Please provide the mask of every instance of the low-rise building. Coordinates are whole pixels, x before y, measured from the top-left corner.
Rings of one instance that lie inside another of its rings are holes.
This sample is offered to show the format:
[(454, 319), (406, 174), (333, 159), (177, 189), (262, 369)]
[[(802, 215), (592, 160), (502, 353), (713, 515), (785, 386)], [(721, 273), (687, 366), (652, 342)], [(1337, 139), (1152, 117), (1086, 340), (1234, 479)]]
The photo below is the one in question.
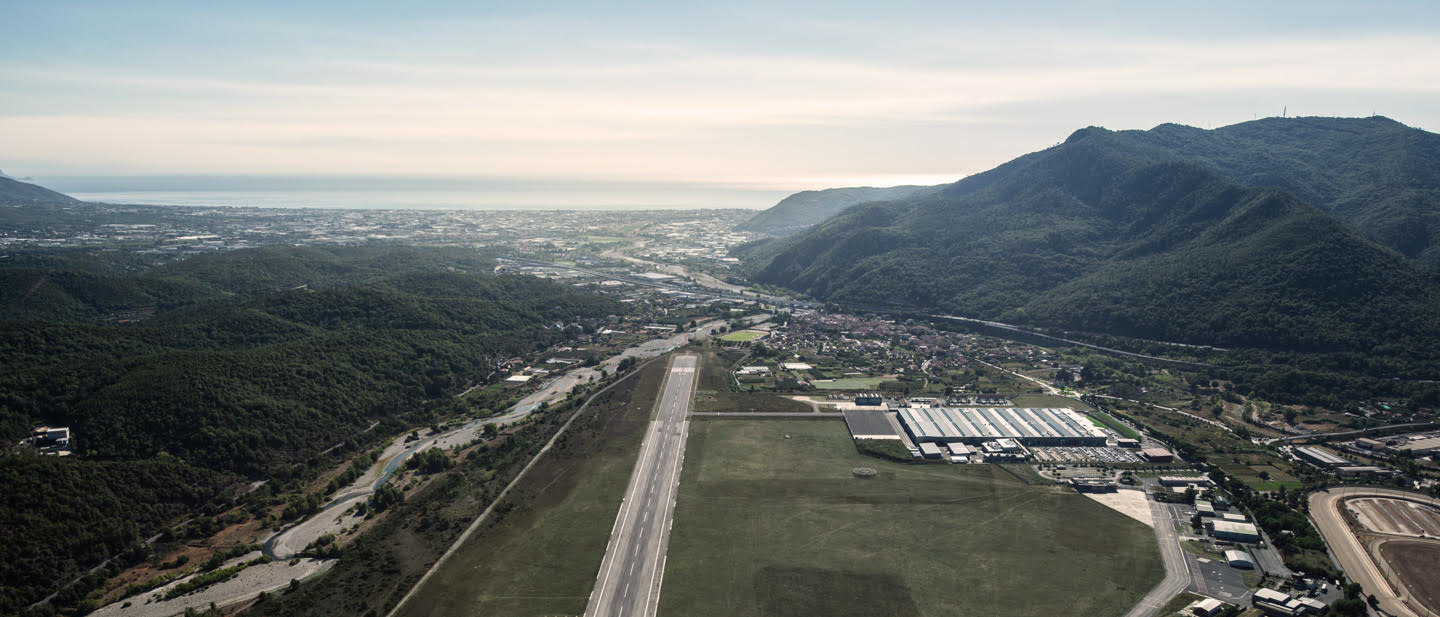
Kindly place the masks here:
[(1173, 453), (1163, 448), (1147, 448), (1141, 450), (1140, 454), (1148, 461), (1153, 462), (1172, 462), (1174, 459)]
[(1237, 522), (1222, 520), (1215, 520), (1212, 524), (1212, 535), (1217, 539), (1246, 543), (1259, 542), (1260, 535), (1256, 527), (1252, 523)]
[(1191, 614), (1197, 617), (1212, 617), (1219, 614), (1226, 604), (1214, 598), (1205, 598), (1190, 605), (1189, 610)]
[(1354, 466), (1353, 462), (1323, 448), (1311, 446), (1297, 446), (1293, 450), (1297, 457), (1318, 467), (1329, 469), (1344, 466)]

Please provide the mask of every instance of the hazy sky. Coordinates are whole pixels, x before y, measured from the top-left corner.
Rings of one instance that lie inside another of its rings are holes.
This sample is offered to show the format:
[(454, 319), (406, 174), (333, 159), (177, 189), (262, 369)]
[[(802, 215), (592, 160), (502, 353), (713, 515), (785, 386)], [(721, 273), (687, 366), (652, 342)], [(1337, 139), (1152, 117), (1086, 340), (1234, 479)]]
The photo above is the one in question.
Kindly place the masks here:
[(1440, 2), (1168, 3), (971, 3), (815, 2), (808, 6), (730, 1), (706, 8), (693, 3), (257, 2), (97, 3), (0, 0), (6, 24), (0, 43), (0, 168), (11, 174), (275, 174), (502, 175), (724, 182), (801, 188), (953, 179), (1054, 144), (1084, 125), (1145, 129), (1166, 121), (1212, 128), (1270, 115), (1383, 115), (1433, 131), (1440, 123)]

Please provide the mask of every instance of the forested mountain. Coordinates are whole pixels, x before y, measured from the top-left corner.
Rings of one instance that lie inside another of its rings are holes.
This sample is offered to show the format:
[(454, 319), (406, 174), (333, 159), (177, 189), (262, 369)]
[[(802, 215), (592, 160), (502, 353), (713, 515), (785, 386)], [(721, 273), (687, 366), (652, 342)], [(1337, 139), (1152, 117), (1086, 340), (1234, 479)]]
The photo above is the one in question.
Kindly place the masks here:
[(1244, 185), (1281, 187), (1305, 202), (1328, 211), (1376, 241), (1433, 267), (1440, 266), (1440, 161), (1440, 136), (1379, 116), (1366, 118), (1270, 118), (1209, 130), (1169, 124), (1146, 131), (1123, 131), (1119, 136), (1207, 166)]
[(152, 307), (162, 311), (191, 304), (302, 287), (314, 289), (372, 281), (389, 276), (414, 272), (489, 272), (494, 259), (472, 250), (404, 247), (274, 247), (204, 255), (151, 267), (125, 253), (94, 254), (74, 251), (12, 257), (0, 271), (0, 318), (81, 321), (115, 318), (115, 312)]
[[(123, 275), (97, 263), (83, 269), (0, 266), (0, 352), (7, 369), (0, 373), (0, 443), (14, 443), (39, 422), (70, 426), (76, 457), (0, 456), (0, 477), (8, 488), (0, 506), (0, 523), (8, 532), (0, 547), (0, 614), (12, 614), (98, 562), (214, 500), (228, 500), (239, 480), (267, 478), (280, 483), (305, 471), (322, 451), (360, 435), (378, 421), (377, 436), (433, 420), (438, 410), (459, 411), (454, 395), (470, 380), (491, 377), (496, 362), (564, 339), (554, 324), (597, 319), (626, 310), (622, 304), (537, 278), (487, 275), (494, 263), (470, 249), (366, 247), (362, 248), (268, 248), (199, 257)], [(153, 316), (131, 324), (104, 319), (108, 312), (135, 308), (138, 302), (155, 309)], [(87, 265), (79, 258), (52, 261)]]
[(39, 186), (0, 175), (0, 206), (28, 205), (41, 204), (62, 204), (79, 203), (78, 200), (63, 194)]
[(759, 213), (736, 228), (740, 230), (763, 232), (778, 236), (783, 236), (795, 233), (826, 220), (847, 208), (861, 203), (899, 199), (938, 188), (917, 186), (900, 186), (885, 188), (859, 187), (804, 191), (790, 195), (772, 207)]
[(1191, 343), (1328, 351), (1361, 351), (1419, 341), (1440, 341), (1440, 323), (1434, 274), (1401, 254), (1371, 241), (1339, 219), (1281, 189), (1247, 185), (1132, 134), (1094, 128), (1078, 131), (1061, 145), (1020, 158), (932, 193), (892, 202), (856, 206), (813, 229), (793, 237), (747, 247), (743, 255), (756, 281), (795, 288), (824, 300), (937, 310), (1024, 323)]

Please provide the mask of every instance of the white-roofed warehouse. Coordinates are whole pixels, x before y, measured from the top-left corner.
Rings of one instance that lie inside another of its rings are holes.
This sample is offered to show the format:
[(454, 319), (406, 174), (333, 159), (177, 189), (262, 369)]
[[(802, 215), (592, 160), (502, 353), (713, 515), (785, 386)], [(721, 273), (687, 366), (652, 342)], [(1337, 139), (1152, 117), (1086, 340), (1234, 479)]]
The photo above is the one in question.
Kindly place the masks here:
[(927, 408), (902, 408), (898, 410), (898, 417), (909, 436), (917, 443), (961, 443), (974, 444), (1001, 439), (1011, 439), (1028, 446), (1072, 445), (1081, 446), (1105, 446), (1106, 433), (1076, 411), (1066, 408), (969, 408), (931, 407)]

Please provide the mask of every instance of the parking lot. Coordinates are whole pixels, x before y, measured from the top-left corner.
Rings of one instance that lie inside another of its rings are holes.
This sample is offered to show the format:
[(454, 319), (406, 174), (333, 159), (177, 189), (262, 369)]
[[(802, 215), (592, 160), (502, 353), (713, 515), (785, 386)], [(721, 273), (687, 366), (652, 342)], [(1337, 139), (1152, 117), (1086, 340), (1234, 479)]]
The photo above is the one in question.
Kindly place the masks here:
[(1037, 462), (1050, 463), (1139, 463), (1145, 462), (1137, 453), (1131, 450), (1115, 447), (1077, 447), (1035, 447), (1031, 449)]

